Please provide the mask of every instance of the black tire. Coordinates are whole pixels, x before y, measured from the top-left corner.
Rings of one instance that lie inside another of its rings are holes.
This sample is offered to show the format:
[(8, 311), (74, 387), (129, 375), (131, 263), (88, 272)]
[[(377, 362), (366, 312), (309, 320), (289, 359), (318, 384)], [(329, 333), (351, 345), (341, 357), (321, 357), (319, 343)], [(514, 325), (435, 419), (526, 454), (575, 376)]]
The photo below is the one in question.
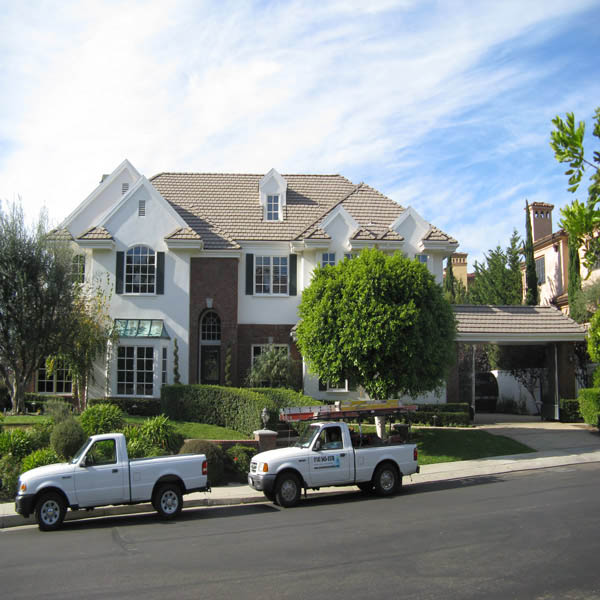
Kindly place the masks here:
[(401, 477), (396, 466), (390, 463), (384, 463), (378, 466), (373, 477), (373, 484), (376, 493), (381, 496), (390, 496), (396, 493), (401, 488)]
[(372, 494), (374, 491), (374, 486), (371, 480), (367, 482), (361, 482), (356, 484), (359, 489), (364, 493), (368, 494)]
[(40, 530), (45, 531), (53, 531), (59, 529), (63, 522), (67, 508), (64, 498), (59, 494), (55, 492), (48, 492), (40, 495), (35, 508), (35, 516)]
[(275, 502), (283, 508), (288, 508), (297, 505), (301, 496), (301, 483), (299, 477), (293, 473), (285, 473), (278, 478), (275, 489)]
[(272, 492), (268, 492), (263, 490), (263, 493), (266, 498), (271, 502), (275, 502), (275, 493), (271, 491)]
[(174, 518), (180, 514), (183, 506), (183, 500), (180, 487), (175, 483), (166, 483), (159, 486), (156, 491), (152, 503), (160, 518), (164, 520), (169, 520)]

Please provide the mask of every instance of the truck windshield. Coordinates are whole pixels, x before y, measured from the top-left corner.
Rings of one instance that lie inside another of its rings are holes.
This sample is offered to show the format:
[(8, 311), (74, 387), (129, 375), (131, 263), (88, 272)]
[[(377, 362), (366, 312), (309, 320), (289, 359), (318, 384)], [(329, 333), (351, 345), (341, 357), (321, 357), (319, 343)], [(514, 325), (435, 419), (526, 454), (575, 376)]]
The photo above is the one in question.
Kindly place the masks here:
[(312, 425), (304, 431), (300, 436), (295, 444), (296, 447), (307, 448), (312, 444), (312, 442), (317, 435), (320, 430), (320, 425)]
[(88, 446), (92, 438), (88, 438), (80, 448), (70, 462), (72, 464), (76, 464), (85, 450)]

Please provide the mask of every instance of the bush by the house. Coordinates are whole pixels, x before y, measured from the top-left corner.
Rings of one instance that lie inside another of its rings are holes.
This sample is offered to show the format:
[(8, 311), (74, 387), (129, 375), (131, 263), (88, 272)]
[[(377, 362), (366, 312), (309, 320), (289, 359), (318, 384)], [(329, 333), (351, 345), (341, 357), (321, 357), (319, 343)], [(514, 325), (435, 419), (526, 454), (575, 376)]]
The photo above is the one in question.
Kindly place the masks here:
[(560, 399), (560, 411), (559, 413), (560, 421), (566, 423), (583, 422), (579, 409), (579, 401), (576, 399)]
[(27, 433), (27, 432), (21, 429), (12, 429), (0, 433), (0, 456), (11, 455), (19, 460), (21, 460), (32, 451), (31, 439)]
[(56, 398), (52, 398), (47, 400), (44, 406), (44, 413), (52, 419), (56, 423), (72, 418), (72, 405), (62, 399)]
[(600, 388), (584, 388), (579, 390), (578, 400), (579, 402), (579, 410), (582, 417), (587, 424), (597, 427), (599, 425), (600, 405)]
[(208, 466), (208, 480), (211, 485), (215, 485), (224, 481), (224, 473), (225, 455), (221, 446), (205, 440), (191, 439), (193, 440), (186, 440), (180, 450), (178, 454), (202, 454), (206, 455)]
[(8, 454), (0, 458), (0, 496), (6, 499), (10, 499), (14, 498), (17, 492), (18, 478), (21, 472), (21, 460), (11, 454)]
[(52, 448), (48, 447), (36, 450), (27, 456), (22, 460), (21, 473), (38, 467), (60, 462), (60, 458)]
[(247, 475), (249, 471), (251, 459), (258, 451), (254, 448), (237, 444), (226, 450), (226, 469), (230, 475), (229, 479), (243, 483), (247, 481)]
[(261, 413), (263, 408), (267, 408), (270, 416), (270, 421), (273, 425), (277, 423), (279, 411), (277, 405), (270, 398), (247, 389), (204, 385), (170, 385), (161, 387), (161, 404), (162, 412), (173, 420), (190, 421), (216, 425), (229, 428), (247, 435), (251, 435), (253, 431), (262, 428)]
[(183, 436), (176, 431), (175, 427), (165, 415), (159, 415), (155, 417), (147, 419), (139, 428), (140, 437), (148, 442), (150, 446), (161, 448), (175, 454), (180, 449), (184, 441)]
[(85, 441), (87, 436), (81, 425), (74, 419), (68, 419), (55, 425), (52, 431), (50, 442), (53, 449), (62, 459), (69, 460), (74, 456)]
[(30, 427), (27, 431), (31, 444), (31, 449), (36, 450), (50, 446), (50, 440), (54, 423), (49, 421), (43, 423), (36, 423)]
[(312, 398), (292, 389), (280, 388), (250, 388), (252, 391), (267, 397), (280, 409), (285, 407), (304, 406), (313, 406), (318, 403)]
[(158, 416), (161, 412), (161, 407), (160, 400), (156, 398), (105, 397), (107, 398), (102, 398), (88, 399), (88, 407), (94, 406), (100, 404), (113, 404), (119, 407), (125, 413), (132, 416), (146, 416), (151, 417)]
[(124, 422), (122, 410), (117, 406), (112, 404), (104, 403), (92, 406), (83, 411), (80, 417), (80, 422), (83, 429), (87, 435), (92, 435), (115, 432), (123, 428)]
[(471, 421), (469, 407), (468, 403), (443, 403), (439, 404), (419, 404), (417, 412), (412, 412), (402, 419), (403, 422), (410, 422), (416, 424), (420, 424), (434, 426), (469, 426)]

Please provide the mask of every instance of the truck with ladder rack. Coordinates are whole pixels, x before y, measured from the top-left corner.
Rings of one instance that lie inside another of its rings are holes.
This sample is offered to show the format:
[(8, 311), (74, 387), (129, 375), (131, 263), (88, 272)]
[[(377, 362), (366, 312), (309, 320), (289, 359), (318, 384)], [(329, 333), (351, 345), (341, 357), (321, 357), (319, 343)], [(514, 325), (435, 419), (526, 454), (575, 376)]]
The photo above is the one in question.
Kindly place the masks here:
[[(282, 409), (280, 416), (281, 420), (289, 422), (311, 422), (293, 446), (266, 451), (255, 455), (251, 461), (248, 483), (252, 488), (263, 492), (266, 498), (282, 507), (293, 507), (300, 501), (302, 490), (317, 489), (323, 487), (356, 485), (363, 491), (385, 496), (395, 494), (401, 489), (403, 477), (419, 472), (417, 447), (396, 434), (381, 437), (362, 433), (362, 421), (368, 417), (392, 417), (409, 413), (416, 410), (416, 406), (393, 405), (389, 403), (344, 407), (331, 405)], [(351, 430), (346, 420), (358, 423), (358, 433)]]

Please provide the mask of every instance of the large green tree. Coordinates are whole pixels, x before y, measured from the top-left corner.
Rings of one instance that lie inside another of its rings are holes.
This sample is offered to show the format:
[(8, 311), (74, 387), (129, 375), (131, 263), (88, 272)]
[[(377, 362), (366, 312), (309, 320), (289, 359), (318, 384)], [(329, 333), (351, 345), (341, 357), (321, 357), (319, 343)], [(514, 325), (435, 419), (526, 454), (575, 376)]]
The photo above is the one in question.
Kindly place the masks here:
[(385, 399), (398, 395), (415, 395), (435, 389), (444, 383), (447, 371), (454, 360), (455, 320), (451, 306), (444, 298), (442, 289), (425, 266), (398, 254), (388, 256), (375, 249), (361, 251), (357, 258), (315, 270), (311, 284), (304, 290), (299, 308), (300, 323), (297, 328), (297, 344), (311, 372), (326, 381), (335, 382), (347, 380), (352, 384), (361, 385), (372, 399)]
[[(578, 190), (586, 169), (591, 169), (587, 198), (584, 203), (576, 199), (561, 210), (562, 218), (560, 226), (566, 230), (570, 237), (578, 246), (583, 248), (582, 262), (588, 271), (588, 276), (600, 258), (600, 238), (596, 235), (600, 225), (600, 209), (597, 205), (600, 198), (600, 151), (593, 151), (591, 161), (586, 158), (584, 146), (585, 124), (582, 120), (576, 125), (573, 113), (567, 113), (564, 121), (558, 115), (552, 122), (556, 128), (551, 132), (551, 145), (557, 161), (569, 164), (565, 173), (568, 177), (568, 191), (574, 194)], [(593, 136), (600, 139), (600, 107), (595, 110)]]
[(514, 230), (507, 248), (503, 250), (500, 245), (490, 250), (484, 256), (485, 260), (482, 264), (475, 261), (474, 265), (475, 275), (473, 282), (469, 288), (469, 299), (472, 304), (518, 305), (522, 303), (522, 277), (520, 265), (520, 239), (518, 233)]
[(463, 304), (468, 303), (468, 296), (466, 288), (462, 281), (454, 276), (452, 264), (452, 258), (451, 256), (447, 258), (445, 275), (443, 283), (444, 297), (452, 304)]
[(75, 294), (71, 274), (71, 256), (64, 246), (52, 243), (47, 238), (44, 218), (40, 217), (36, 226), (27, 226), (21, 203), (13, 203), (6, 207), (0, 206), (0, 375), (9, 391), (13, 412), (22, 412), (24, 408), (24, 395), (27, 383), (32, 380), (43, 361), (60, 347), (69, 331)]

